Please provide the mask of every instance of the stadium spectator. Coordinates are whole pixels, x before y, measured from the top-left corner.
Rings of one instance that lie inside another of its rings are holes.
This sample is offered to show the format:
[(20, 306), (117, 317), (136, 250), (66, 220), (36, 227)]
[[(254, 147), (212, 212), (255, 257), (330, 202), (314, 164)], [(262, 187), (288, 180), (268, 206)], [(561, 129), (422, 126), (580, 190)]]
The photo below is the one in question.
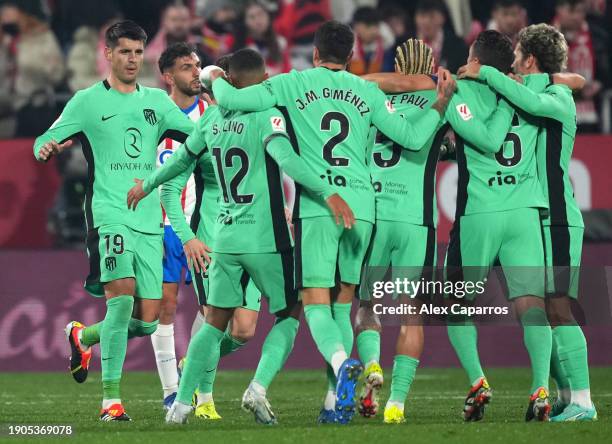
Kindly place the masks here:
[[(447, 17), (446, 12), (446, 8), (442, 0), (421, 0), (416, 7), (415, 18), (416, 38), (424, 40), (426, 44), (433, 49), (434, 59), (439, 65), (447, 68), (452, 72), (456, 72), (465, 62), (468, 52), (467, 46), (454, 32), (450, 26), (445, 27)], [(438, 65), (434, 68), (437, 69)]]
[(10, 72), (10, 94), (16, 115), (16, 136), (27, 137), (36, 135), (44, 131), (56, 117), (55, 94), (54, 89), (63, 82), (65, 74), (65, 63), (58, 41), (48, 25), (46, 12), (39, 1), (32, 0), (7, 1), (2, 8), (0, 20), (5, 34), (8, 34), (14, 57), (14, 68)]
[(524, 27), (528, 25), (528, 21), (527, 10), (525, 9), (521, 0), (498, 0), (493, 4), (492, 17), (488, 24), (487, 29), (497, 30), (510, 38), (515, 47), (519, 31)]
[(353, 50), (353, 57), (350, 64), (349, 70), (354, 74), (359, 75), (387, 71), (393, 71), (394, 55), (393, 51), (395, 39), (392, 32), (382, 19), (382, 15), (376, 9), (369, 7), (363, 7), (356, 10), (353, 19), (353, 28), (355, 35), (355, 42)]
[(290, 62), (289, 49), (285, 38), (276, 34), (273, 28), (272, 18), (270, 13), (259, 0), (251, 0), (246, 5), (242, 22), (238, 25), (235, 34), (228, 39), (228, 47), (230, 47), (232, 52), (245, 47), (249, 47), (260, 52), (264, 58), (266, 65), (266, 69), (269, 75), (273, 75), (289, 71), (291, 67)]
[(387, 25), (393, 34), (395, 41), (393, 47), (396, 47), (408, 39), (409, 32), (408, 31), (408, 12), (397, 5), (393, 5), (383, 10), (383, 16)]
[(606, 30), (587, 20), (587, 0), (557, 0), (556, 14), (554, 25), (565, 35), (569, 48), (567, 69), (571, 72), (575, 72), (584, 76), (587, 82), (576, 102), (579, 130), (589, 132), (598, 131), (600, 122), (597, 109), (599, 97), (604, 83), (608, 78), (609, 73), (607, 40), (608, 36)]
[[(240, 0), (196, 0), (196, 19), (194, 23), (201, 40), (200, 43), (207, 56), (215, 59), (229, 52), (227, 45), (228, 37), (234, 30), (236, 22), (242, 11), (243, 2)], [(202, 59), (203, 67), (206, 63)]]

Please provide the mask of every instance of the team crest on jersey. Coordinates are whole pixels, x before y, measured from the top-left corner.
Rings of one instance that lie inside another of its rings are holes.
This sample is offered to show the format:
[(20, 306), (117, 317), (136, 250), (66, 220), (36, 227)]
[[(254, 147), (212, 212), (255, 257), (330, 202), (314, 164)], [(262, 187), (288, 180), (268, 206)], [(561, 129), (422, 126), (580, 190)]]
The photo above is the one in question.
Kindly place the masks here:
[(285, 131), (285, 126), (283, 118), (278, 116), (276, 116), (270, 118), (271, 123), (273, 132), (274, 131), (283, 132)]
[(461, 117), (464, 121), (468, 121), (473, 118), (473, 116), (467, 104), (463, 103), (464, 104), (457, 105), (456, 109)]
[(385, 105), (389, 113), (395, 113), (396, 111), (393, 104), (388, 100), (386, 100), (385, 103)]
[(156, 115), (153, 109), (143, 109), (143, 114), (145, 119), (149, 124), (154, 125), (158, 122), (157, 121)]
[(107, 269), (107, 270), (112, 271), (116, 268), (116, 258), (111, 256), (112, 257), (106, 257), (105, 260), (105, 265)]

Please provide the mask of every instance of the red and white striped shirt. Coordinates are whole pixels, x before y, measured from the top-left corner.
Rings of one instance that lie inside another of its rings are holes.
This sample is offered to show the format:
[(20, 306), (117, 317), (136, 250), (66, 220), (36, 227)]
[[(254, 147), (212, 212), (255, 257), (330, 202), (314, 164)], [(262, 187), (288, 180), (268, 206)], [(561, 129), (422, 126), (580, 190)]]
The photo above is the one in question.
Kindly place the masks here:
[[(191, 175), (181, 196), (181, 202), (183, 210), (187, 223), (189, 223), (193, 214), (196, 202), (196, 198), (195, 181), (193, 175)], [(157, 152), (157, 167), (161, 166), (165, 161), (181, 144), (167, 137), (158, 147)], [(181, 109), (189, 118), (195, 122), (203, 115), (208, 104), (197, 96), (194, 103), (186, 109)], [(165, 226), (171, 224), (162, 208)]]

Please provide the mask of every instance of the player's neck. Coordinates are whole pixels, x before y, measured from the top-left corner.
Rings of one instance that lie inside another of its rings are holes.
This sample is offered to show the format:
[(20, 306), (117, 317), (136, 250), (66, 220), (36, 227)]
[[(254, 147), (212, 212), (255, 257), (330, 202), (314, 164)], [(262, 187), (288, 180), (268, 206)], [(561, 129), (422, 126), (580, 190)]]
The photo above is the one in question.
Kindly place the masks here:
[(112, 72), (108, 75), (107, 81), (112, 88), (122, 93), (127, 94), (134, 92), (137, 88), (137, 83), (135, 80), (131, 83), (126, 83), (121, 81), (114, 76)]
[(324, 67), (331, 70), (346, 70), (346, 65), (336, 63), (326, 62), (322, 62), (320, 63), (319, 63), (318, 67)]
[(186, 109), (193, 105), (196, 96), (190, 96), (183, 93), (177, 90), (172, 90), (169, 96), (176, 105), (181, 109)]

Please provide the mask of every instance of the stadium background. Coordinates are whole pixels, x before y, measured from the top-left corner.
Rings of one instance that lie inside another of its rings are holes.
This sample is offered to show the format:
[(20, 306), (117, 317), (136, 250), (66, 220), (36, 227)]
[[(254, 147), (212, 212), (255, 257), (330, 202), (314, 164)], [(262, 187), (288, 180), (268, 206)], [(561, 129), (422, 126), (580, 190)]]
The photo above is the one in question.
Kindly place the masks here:
[[(71, 318), (90, 323), (103, 315), (103, 302), (92, 300), (81, 287), (88, 267), (83, 245), (84, 227), (81, 207), (86, 179), (86, 166), (77, 146), (46, 166), (37, 165), (32, 156), (32, 139), (52, 122), (68, 98), (79, 89), (105, 76), (104, 63), (99, 63), (100, 35), (108, 24), (120, 17), (131, 18), (144, 26), (150, 36), (141, 83), (160, 86), (153, 62), (169, 41), (184, 39), (196, 44), (205, 63), (241, 45), (255, 46), (265, 54), (270, 72), (309, 67), (313, 31), (320, 22), (333, 17), (351, 23), (354, 16), (366, 25), (358, 35), (360, 59), (355, 60), (351, 69), (364, 72), (390, 69), (388, 61), (395, 43), (411, 36), (432, 38), (439, 58), (453, 70), (466, 59), (467, 46), (479, 31), (488, 27), (507, 28), (510, 35), (524, 24), (545, 21), (562, 26), (555, 0), (523, 2), (525, 9), (511, 2), (449, 0), (445, 3), (434, 1), (266, 1), (256, 7), (237, 0), (197, 0), (181, 3), (160, 0), (120, 1), (21, 0), (1, 3), (0, 58), (0, 224), (0, 371), (64, 371), (67, 347), (62, 329)], [(584, 211), (586, 230), (583, 260), (586, 266), (601, 267), (612, 264), (612, 195), (609, 168), (612, 162), (611, 112), (612, 91), (609, 73), (610, 6), (604, 0), (575, 1), (585, 12), (583, 21), (578, 13), (577, 31), (567, 31), (575, 43), (570, 45), (570, 68), (588, 78), (588, 97), (581, 97), (586, 110), (595, 112), (595, 120), (582, 121), (570, 170), (580, 208)], [(481, 334), (481, 355), (486, 366), (525, 366), (528, 362), (519, 334), (509, 333), (514, 327), (490, 327)], [(456, 168), (450, 164), (439, 164), (437, 190), (440, 210), (439, 253), (443, 254), (452, 220), (456, 190)], [(458, 367), (443, 327), (428, 327), (422, 366)], [(586, 325), (591, 364), (612, 366), (612, 333), (609, 325)], [(221, 361), (221, 368), (254, 368), (270, 318), (263, 310), (256, 338), (241, 351)], [(177, 356), (185, 353), (189, 330), (196, 307), (191, 287), (182, 287), (176, 325)], [(323, 364), (306, 329), (303, 325), (288, 363), (289, 368), (320, 368)], [(149, 338), (130, 342), (126, 369), (155, 369)], [(389, 328), (383, 336), (382, 364), (389, 365), (393, 356), (394, 329)], [(259, 34), (261, 16), (253, 23), (242, 18), (245, 6), (270, 17), (270, 28)], [(612, 304), (608, 291), (601, 292), (602, 308), (608, 310)], [(444, 7), (443, 21), (436, 20), (436, 10)], [(18, 23), (18, 34), (11, 28), (10, 23)]]

